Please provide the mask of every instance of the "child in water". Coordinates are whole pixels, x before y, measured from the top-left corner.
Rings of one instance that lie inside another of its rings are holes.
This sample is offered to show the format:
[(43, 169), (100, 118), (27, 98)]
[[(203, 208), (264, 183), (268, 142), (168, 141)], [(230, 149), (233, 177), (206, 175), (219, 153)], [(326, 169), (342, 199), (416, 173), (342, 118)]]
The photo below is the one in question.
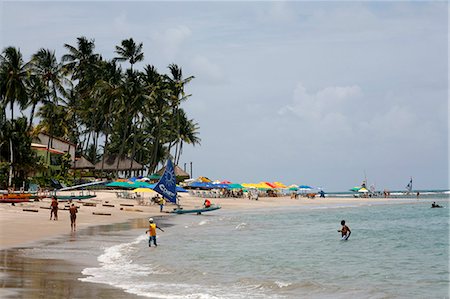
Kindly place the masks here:
[(342, 220), (341, 223), (342, 226), (340, 230), (337, 231), (340, 232), (341, 232), (342, 238), (341, 236), (341, 240), (348, 240), (351, 234), (351, 231), (349, 227), (345, 224), (345, 220)]

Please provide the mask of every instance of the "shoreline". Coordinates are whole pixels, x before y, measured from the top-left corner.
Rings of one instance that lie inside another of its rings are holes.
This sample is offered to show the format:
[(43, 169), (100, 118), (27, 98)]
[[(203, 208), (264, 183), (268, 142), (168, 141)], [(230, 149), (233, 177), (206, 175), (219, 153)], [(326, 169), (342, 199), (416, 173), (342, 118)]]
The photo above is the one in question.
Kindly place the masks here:
[[(112, 216), (92, 216), (93, 208), (83, 206), (79, 212), (77, 232), (71, 234), (68, 211), (60, 211), (60, 221), (48, 220), (49, 210), (41, 209), (37, 213), (23, 212), (23, 207), (50, 205), (50, 200), (0, 208), (0, 218), (2, 245), (0, 251), (3, 257), (3, 270), (0, 276), (3, 281), (0, 297), (23, 298), (41, 298), (44, 292), (46, 298), (74, 297), (81, 298), (143, 298), (109, 285), (80, 281), (82, 269), (99, 263), (97, 258), (105, 247), (111, 246), (125, 240), (127, 231), (146, 228), (148, 217), (159, 218), (158, 223), (166, 222), (170, 225), (171, 217), (176, 214), (160, 213), (158, 205), (146, 206), (134, 206), (144, 212), (135, 212), (120, 210), (120, 203), (130, 203), (134, 200), (115, 198), (114, 193), (99, 192), (96, 202), (101, 205), (95, 208), (99, 211), (111, 211)], [(289, 197), (267, 198), (263, 197), (256, 201), (245, 198), (213, 198), (212, 202), (222, 206), (222, 210), (232, 213), (236, 211), (262, 211), (277, 208), (302, 207), (310, 208), (328, 206), (336, 207), (381, 204), (416, 204), (431, 203), (434, 199), (419, 199), (349, 198), (293, 199)], [(182, 199), (182, 205), (187, 208), (198, 206), (203, 203), (204, 198), (195, 198), (184, 195)], [(115, 208), (100, 206), (106, 201), (110, 204), (115, 204)], [(16, 227), (10, 229), (7, 224), (12, 218)], [(28, 238), (31, 232), (37, 232), (33, 239)], [(166, 206), (165, 210), (171, 210), (173, 206)], [(107, 244), (103, 244), (107, 232)], [(445, 198), (445, 203), (447, 208), (449, 201)], [(48, 290), (47, 285), (56, 286)], [(18, 214), (23, 218), (17, 219)]]
[[(18, 203), (14, 205), (8, 204), (0, 204), (0, 251), (20, 247), (32, 247), (40, 243), (66, 235), (71, 235), (77, 232), (71, 232), (69, 212), (61, 209), (68, 205), (68, 202), (59, 202), (58, 221), (49, 220), (50, 210), (50, 198), (37, 202)], [(114, 192), (100, 191), (95, 199), (78, 201), (73, 201), (79, 208), (77, 216), (77, 230), (103, 225), (109, 225), (117, 223), (122, 223), (135, 219), (142, 219), (152, 217), (171, 217), (176, 215), (167, 212), (173, 209), (176, 205), (165, 205), (163, 214), (159, 210), (159, 205), (142, 205), (135, 199), (117, 198)], [(292, 199), (288, 196), (283, 197), (260, 197), (257, 201), (244, 198), (209, 198), (213, 203), (221, 206), (222, 210), (233, 211), (239, 210), (266, 209), (289, 207), (306, 207), (330, 205), (355, 204), (385, 204), (430, 202), (434, 200), (443, 201), (448, 201), (448, 199), (408, 198), (368, 198), (330, 197), (309, 199), (305, 198)], [(198, 207), (202, 205), (205, 198), (194, 197), (183, 194), (180, 200), (181, 205), (186, 209)], [(97, 206), (82, 206), (84, 202), (92, 203)], [(106, 213), (112, 215), (95, 215), (91, 213)], [(27, 212), (22, 209), (30, 209), (38, 212)], [(143, 199), (149, 203), (151, 199), (147, 196)]]

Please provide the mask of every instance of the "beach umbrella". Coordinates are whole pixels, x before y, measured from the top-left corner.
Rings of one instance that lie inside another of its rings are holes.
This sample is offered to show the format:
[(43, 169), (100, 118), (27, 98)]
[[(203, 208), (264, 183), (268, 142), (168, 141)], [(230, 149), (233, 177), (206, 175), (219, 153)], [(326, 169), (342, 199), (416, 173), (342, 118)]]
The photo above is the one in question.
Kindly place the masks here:
[(230, 184), (228, 185), (230, 189), (244, 189), (244, 186), (240, 184), (236, 184), (238, 183), (234, 184)]
[(148, 188), (137, 188), (133, 190), (133, 192), (140, 193), (155, 193), (157, 192), (152, 189)]
[(368, 193), (369, 191), (365, 188), (361, 188), (357, 191), (363, 193)]
[(275, 188), (289, 188), (287, 186), (280, 182), (276, 182), (272, 183), (277, 187)]
[(269, 186), (271, 188), (278, 188), (275, 184), (268, 182), (263, 182), (264, 184)]
[(350, 191), (357, 192), (362, 188), (359, 186), (357, 186), (352, 188), (351, 187)]

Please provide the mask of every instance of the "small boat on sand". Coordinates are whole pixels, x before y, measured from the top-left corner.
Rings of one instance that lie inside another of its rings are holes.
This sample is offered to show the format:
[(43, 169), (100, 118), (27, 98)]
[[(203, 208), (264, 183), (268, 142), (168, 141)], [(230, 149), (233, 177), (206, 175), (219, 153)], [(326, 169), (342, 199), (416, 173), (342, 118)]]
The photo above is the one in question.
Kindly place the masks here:
[(217, 205), (213, 205), (207, 208), (185, 209), (181, 208), (177, 208), (175, 209), (170, 213), (181, 214), (200, 214), (204, 212), (207, 212), (217, 210), (221, 208), (221, 207)]

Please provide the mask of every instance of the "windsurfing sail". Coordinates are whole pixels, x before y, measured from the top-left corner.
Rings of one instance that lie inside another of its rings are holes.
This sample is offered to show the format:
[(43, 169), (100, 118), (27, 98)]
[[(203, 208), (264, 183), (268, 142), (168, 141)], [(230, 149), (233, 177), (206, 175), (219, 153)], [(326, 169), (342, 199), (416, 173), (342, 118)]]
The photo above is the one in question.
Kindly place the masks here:
[(171, 202), (177, 204), (176, 181), (176, 179), (173, 165), (171, 160), (169, 159), (166, 166), (164, 173), (156, 185), (153, 189), (155, 191), (162, 195), (164, 197)]
[(407, 191), (410, 192), (412, 191), (412, 183), (413, 185), (412, 176), (410, 180), (410, 181), (406, 187)]

